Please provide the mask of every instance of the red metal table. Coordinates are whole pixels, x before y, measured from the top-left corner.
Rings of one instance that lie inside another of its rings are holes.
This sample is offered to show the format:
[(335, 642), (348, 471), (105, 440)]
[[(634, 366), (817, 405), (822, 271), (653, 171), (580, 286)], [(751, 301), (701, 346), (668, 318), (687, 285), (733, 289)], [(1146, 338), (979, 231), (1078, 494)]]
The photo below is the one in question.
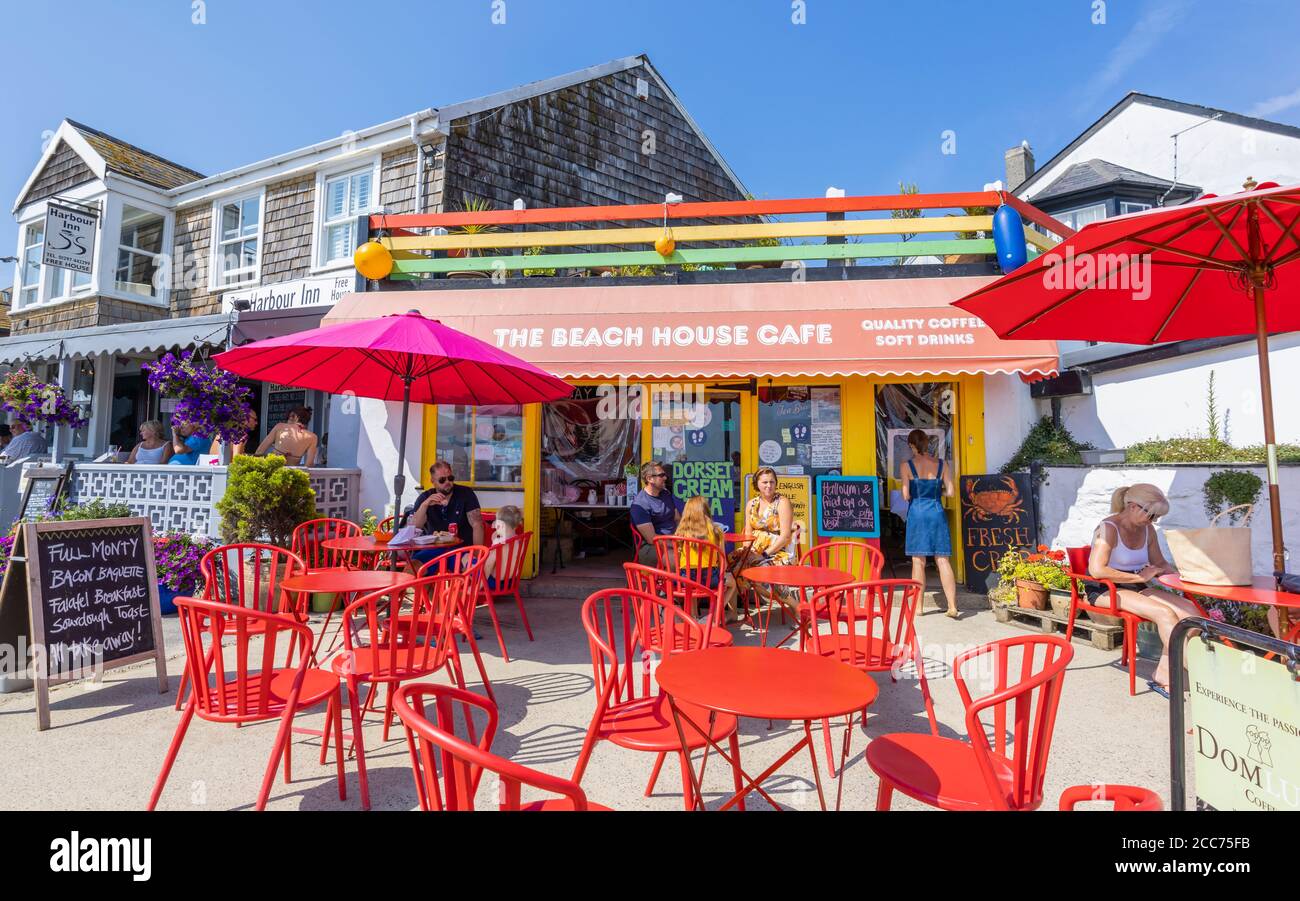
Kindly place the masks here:
[(1176, 575), (1161, 575), (1158, 580), (1169, 588), (1189, 594), (1234, 602), (1260, 604), (1278, 609), (1280, 631), (1285, 637), (1290, 627), (1289, 609), (1300, 609), (1300, 594), (1285, 592), (1277, 589), (1275, 579), (1270, 576), (1254, 576), (1251, 586), (1217, 586), (1186, 582)]
[(364, 560), (368, 558), (372, 562), (368, 565), (363, 564), (363, 568), (372, 568), (374, 559), (380, 554), (391, 551), (395, 565), (397, 556), (402, 553), (409, 562), (411, 553), (423, 549), (448, 547), (461, 543), (457, 538), (442, 542), (431, 542), (418, 545), (414, 544), (406, 544), (390, 549), (390, 542), (377, 540), (373, 535), (328, 539), (323, 542), (325, 548), (356, 554)]
[[(775, 586), (794, 587), (799, 591), (801, 602), (807, 602), (806, 593), (810, 594), (815, 591), (854, 581), (854, 576), (845, 571), (829, 567), (794, 565), (769, 565), (744, 568), (740, 574), (742, 578), (752, 583), (770, 586), (768, 604), (760, 613), (762, 617), (763, 647), (767, 642), (767, 637), (773, 606), (782, 604), (775, 596)], [(801, 620), (799, 625), (776, 646), (782, 645), (802, 628)]]
[[(298, 613), (304, 620), (306, 599), (314, 593), (343, 595), (347, 598), (342, 605), (344, 609), (358, 594), (406, 585), (416, 578), (405, 571), (325, 570), (319, 572), (289, 576), (280, 583), (283, 590), (293, 592), (299, 596)], [(322, 627), (321, 636), (325, 636), (333, 612), (331, 608)], [(336, 642), (346, 619), (341, 610), (339, 630), (333, 638)], [(313, 648), (313, 661), (317, 657)], [(327, 655), (333, 650), (333, 643)]]
[[(722, 647), (674, 655), (660, 664), (654, 678), (668, 696), (679, 736), (684, 746), (683, 720), (702, 735), (708, 736), (718, 713), (761, 719), (803, 720), (804, 734), (797, 743), (756, 778), (741, 771), (746, 785), (721, 806), (724, 810), (738, 803), (752, 791), (756, 791), (777, 809), (782, 809), (759, 784), (807, 746), (822, 810), (826, 807), (811, 731), (811, 721), (857, 713), (875, 701), (879, 689), (874, 681), (855, 667), (821, 656), (774, 648)], [(698, 772), (691, 772), (697, 807), (703, 809), (701, 789), (710, 747), (730, 763), (731, 759), (723, 747), (709, 739)], [(679, 710), (678, 702), (692, 703), (710, 711), (707, 726), (695, 723)], [(852, 727), (845, 730), (837, 781), (836, 810), (840, 807), (843, 774), (849, 751)]]

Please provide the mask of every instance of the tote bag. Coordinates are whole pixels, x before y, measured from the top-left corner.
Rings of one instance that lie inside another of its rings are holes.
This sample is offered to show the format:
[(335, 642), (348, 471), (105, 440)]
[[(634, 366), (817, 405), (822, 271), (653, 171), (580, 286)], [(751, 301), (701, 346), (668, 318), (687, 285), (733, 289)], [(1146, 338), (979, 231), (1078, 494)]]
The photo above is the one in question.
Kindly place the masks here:
[[(1251, 530), (1248, 525), (1254, 509), (1251, 505), (1239, 505), (1223, 511), (1212, 519), (1208, 528), (1166, 531), (1166, 539), (1181, 579), (1190, 583), (1221, 586), (1249, 586), (1252, 582)], [(1239, 527), (1218, 527), (1217, 523), (1225, 515), (1244, 508), (1248, 511)]]

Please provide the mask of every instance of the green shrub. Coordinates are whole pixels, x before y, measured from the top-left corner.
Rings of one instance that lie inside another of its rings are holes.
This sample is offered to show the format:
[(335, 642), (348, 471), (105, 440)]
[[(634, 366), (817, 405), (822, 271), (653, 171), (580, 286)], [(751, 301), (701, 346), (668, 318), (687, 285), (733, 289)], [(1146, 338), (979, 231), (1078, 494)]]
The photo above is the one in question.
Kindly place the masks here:
[[(1203, 491), (1205, 509), (1208, 517), (1213, 518), (1226, 509), (1244, 504), (1253, 506), (1259, 498), (1263, 485), (1263, 480), (1257, 475), (1247, 470), (1222, 470), (1211, 474), (1204, 484)], [(1239, 511), (1230, 515), (1231, 522), (1236, 523), (1242, 515)]]
[(221, 532), (224, 543), (265, 541), (280, 547), (289, 548), (295, 526), (318, 517), (308, 474), (304, 470), (287, 467), (283, 456), (271, 455), (264, 457), (242, 455), (234, 458), (228, 470), (228, 482), (224, 497), (217, 502), (216, 508), (221, 517)]
[(134, 515), (126, 502), (111, 502), (100, 499), (95, 499), (85, 502), (65, 507), (49, 518), (60, 521), (74, 521), (131, 517)]
[(1218, 439), (1192, 436), (1185, 436), (1180, 438), (1155, 439), (1134, 444), (1126, 449), (1126, 463), (1186, 463), (1231, 462), (1231, 447)]
[(1093, 445), (1076, 440), (1065, 426), (1056, 422), (1049, 416), (1045, 416), (1033, 426), (1017, 451), (1001, 471), (1007, 473), (1028, 469), (1031, 463), (1036, 460), (1049, 464), (1082, 464), (1081, 451), (1093, 449)]

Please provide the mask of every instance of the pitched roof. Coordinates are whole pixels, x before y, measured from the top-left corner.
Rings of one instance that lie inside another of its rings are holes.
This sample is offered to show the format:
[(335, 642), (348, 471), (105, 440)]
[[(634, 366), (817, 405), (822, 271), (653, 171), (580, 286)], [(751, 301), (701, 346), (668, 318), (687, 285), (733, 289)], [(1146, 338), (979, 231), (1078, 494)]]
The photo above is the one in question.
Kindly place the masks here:
[(1207, 119), (1217, 117), (1221, 121), (1257, 130), (1300, 139), (1300, 127), (1293, 126), (1196, 104), (1187, 103), (1138, 92), (1130, 92), (1043, 165), (1029, 178), (1015, 189), (1014, 193), (1022, 197), (1027, 190), (1035, 186), (1050, 169), (1127, 108), (1135, 103), (1191, 114)]
[(67, 121), (104, 160), (109, 170), (164, 189), (176, 187), (203, 178), (201, 173), (180, 165), (95, 129), (71, 120)]
[[(1045, 189), (1034, 196), (1035, 203), (1058, 197), (1107, 186), (1122, 184), (1166, 190), (1175, 185), (1172, 181), (1125, 167), (1103, 160), (1094, 158), (1071, 166)], [(1177, 186), (1180, 193), (1198, 194), (1201, 189), (1195, 186), (1181, 184)]]

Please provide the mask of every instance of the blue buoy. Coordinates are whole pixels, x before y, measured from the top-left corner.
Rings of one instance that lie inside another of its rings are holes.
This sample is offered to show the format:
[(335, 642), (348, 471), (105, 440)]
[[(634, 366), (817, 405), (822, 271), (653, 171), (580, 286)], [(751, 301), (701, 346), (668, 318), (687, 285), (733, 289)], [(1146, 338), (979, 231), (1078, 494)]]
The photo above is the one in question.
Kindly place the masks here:
[(1028, 253), (1023, 222), (1018, 212), (1011, 206), (1005, 204), (998, 207), (993, 216), (993, 237), (999, 265), (1004, 274), (1010, 273), (1027, 263)]

